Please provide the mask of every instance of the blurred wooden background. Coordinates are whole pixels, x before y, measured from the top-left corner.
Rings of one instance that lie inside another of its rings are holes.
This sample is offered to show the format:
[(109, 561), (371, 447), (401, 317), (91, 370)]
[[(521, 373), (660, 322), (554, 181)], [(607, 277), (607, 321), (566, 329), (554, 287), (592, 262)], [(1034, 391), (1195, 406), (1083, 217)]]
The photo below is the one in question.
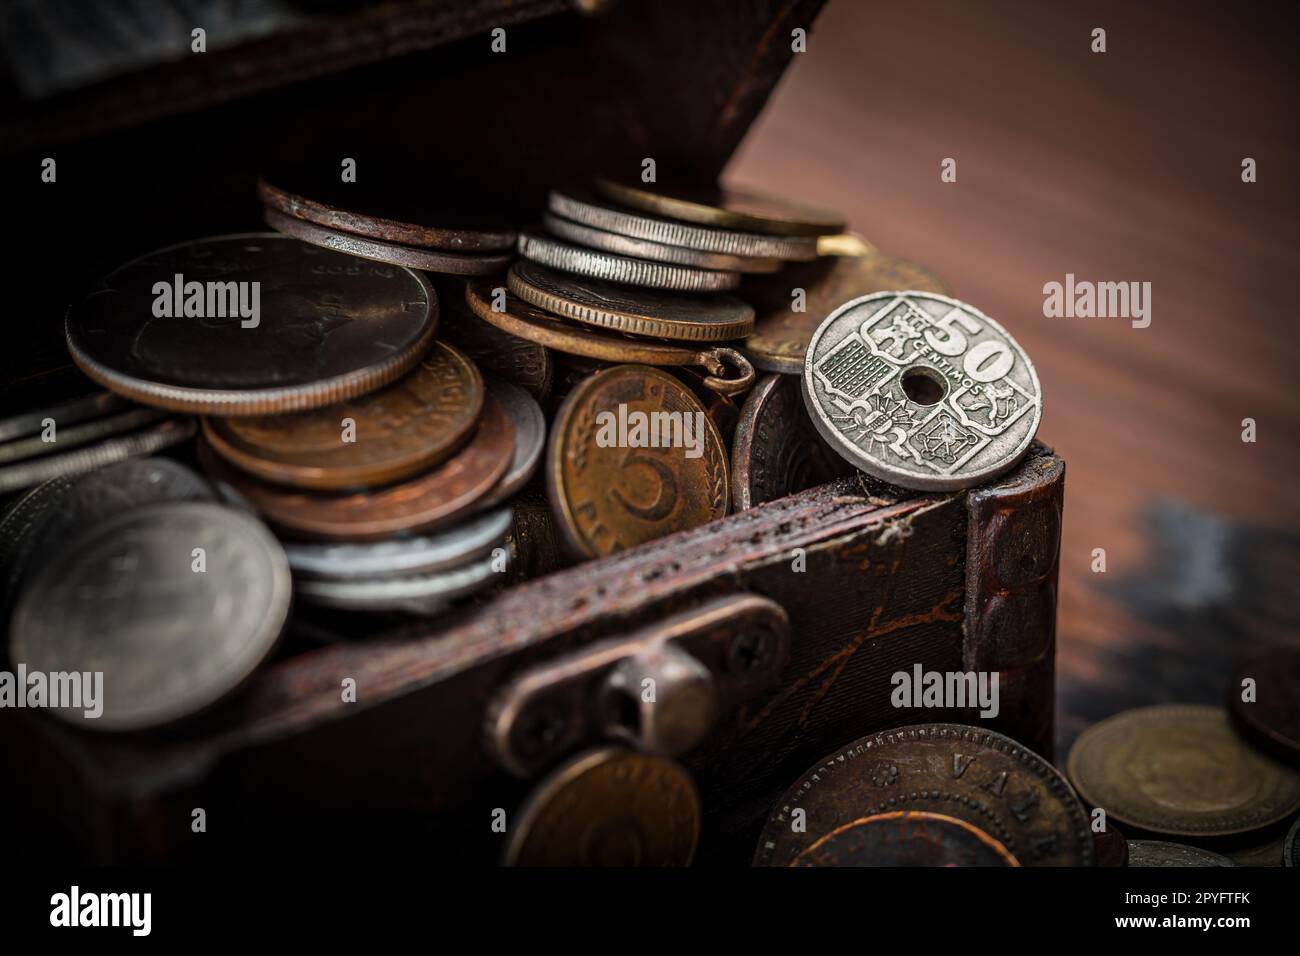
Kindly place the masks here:
[[(832, 0), (729, 168), (727, 180), (842, 208), (854, 226), (886, 252), (928, 264), (967, 300), (1006, 325), (1035, 359), (1046, 395), (1040, 435), (1068, 461), (1058, 638), (1058, 757), (1086, 724), (1120, 709), (1158, 701), (1222, 701), (1231, 659), (1259, 644), (1300, 639), (1300, 504), (1296, 492), (1300, 462), (1300, 367), (1295, 308), (1297, 104), (1293, 7), (1194, 2), (1049, 4), (1027, 0), (913, 0), (898, 4)], [(1152, 325), (1137, 330), (1126, 319), (1044, 318), (1042, 287), (1068, 274), (1087, 280), (1151, 282)], [(946, 156), (957, 160), (957, 182), (942, 183), (939, 166)], [(1258, 421), (1258, 443), (1242, 443), (1242, 418)], [(1093, 27), (1107, 30), (1107, 53), (1090, 52)], [(1258, 161), (1258, 182), (1242, 183), (1242, 158)], [(1106, 573), (1092, 573), (1093, 548), (1106, 549)]]

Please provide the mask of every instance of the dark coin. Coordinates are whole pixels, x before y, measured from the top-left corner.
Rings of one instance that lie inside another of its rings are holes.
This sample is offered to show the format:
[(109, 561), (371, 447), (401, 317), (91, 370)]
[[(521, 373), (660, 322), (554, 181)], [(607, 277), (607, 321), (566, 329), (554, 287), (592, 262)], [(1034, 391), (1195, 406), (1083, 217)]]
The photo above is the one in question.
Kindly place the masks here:
[[(741, 295), (755, 306), (758, 316), (753, 333), (745, 341), (743, 349), (756, 366), (766, 371), (796, 375), (802, 374), (808, 345), (815, 331), (831, 312), (848, 301), (872, 293), (897, 290), (917, 290), (948, 294), (947, 284), (919, 265), (877, 254), (848, 257), (825, 257), (814, 262), (791, 266), (778, 275), (748, 280)], [(797, 303), (804, 310), (796, 311), (796, 290), (802, 290), (803, 296)]]
[(673, 760), (610, 747), (580, 755), (557, 769), (538, 784), (510, 827), (505, 859), (508, 866), (575, 867), (579, 866), (652, 867), (688, 866), (698, 843), (702, 812), (699, 795), (689, 774)]
[(510, 537), (515, 558), (511, 570), (511, 582), (534, 579), (568, 566), (569, 561), (564, 553), (545, 492), (533, 483), (512, 500), (513, 518)]
[(830, 450), (810, 422), (799, 389), (799, 379), (791, 376), (769, 375), (759, 380), (742, 406), (732, 446), (731, 469), (733, 508), (739, 511), (783, 497), (852, 473), (851, 467)]
[(388, 484), (425, 470), (447, 458), (464, 444), (477, 422), (484, 403), (484, 383), (478, 370), (468, 358), (445, 342), (436, 341), (415, 368), (396, 381), (375, 391), (327, 407), (289, 414), (203, 420), (204, 436), (215, 451), (235, 466), (266, 481), (312, 489), (346, 489)]
[(335, 230), (304, 220), (284, 215), (268, 207), (264, 212), (264, 221), (276, 231), (313, 245), (336, 252), (394, 266), (457, 275), (485, 275), (501, 271), (512, 257), (509, 253), (466, 254), (395, 244)]
[(225, 464), (204, 442), (199, 445), (199, 459), (205, 471), (237, 491), (272, 525), (292, 535), (335, 540), (365, 541), (386, 538), (401, 532), (427, 531), (453, 522), (467, 514), (496, 486), (512, 462), (514, 445), (513, 425), (501, 404), (488, 395), (479, 425), (469, 443), (450, 459), (429, 472), (391, 486), (352, 494), (307, 493), (263, 483)]
[(784, 264), (780, 259), (729, 255), (721, 253), (705, 252), (681, 246), (675, 246), (627, 236), (594, 228), (547, 213), (544, 219), (544, 225), (548, 232), (568, 241), (619, 255), (705, 269), (746, 273), (773, 273), (781, 270)]
[(1249, 747), (1234, 731), (1227, 713), (1218, 707), (1162, 705), (1127, 711), (1092, 726), (1079, 737), (1068, 755), (1068, 772), (1083, 799), (1122, 824), (1153, 833), (1202, 838), (1240, 835), (1276, 824), (1300, 808), (1300, 773)]
[[(1281, 759), (1294, 764), (1300, 762), (1300, 646), (1273, 649), (1247, 662), (1238, 668), (1229, 687), (1229, 708), (1236, 727), (1253, 743)], [(1254, 680), (1254, 698), (1250, 703), (1243, 700), (1243, 681)]]
[[(209, 502), (217, 499), (212, 486), (190, 468), (164, 458), (137, 458), (114, 463), (89, 473), (46, 481), (16, 505), (14, 521), (0, 522), (0, 540), (4, 540), (5, 556), (0, 559), (0, 572), (4, 577), (5, 606), (16, 602), (20, 584), (61, 551), (71, 537), (103, 520), (137, 507), (168, 502)], [(5, 531), (13, 531), (13, 537), (5, 540)]]
[(81, 473), (131, 458), (150, 455), (185, 441), (194, 436), (197, 426), (192, 418), (178, 418), (164, 421), (130, 433), (111, 437), (67, 451), (7, 465), (0, 469), (0, 494), (38, 484), (56, 477)]
[(1289, 831), (1284, 841), (1283, 848), (1283, 862), (1285, 866), (1291, 867), (1300, 866), (1300, 819), (1296, 820)]
[(976, 866), (1019, 867), (1019, 863), (998, 840), (964, 820), (936, 813), (904, 810), (887, 812), (857, 820), (836, 829), (801, 852), (791, 865), (799, 867), (964, 867)]
[[(554, 362), (550, 350), (544, 345), (502, 330), (475, 314), (467, 301), (468, 287), (466, 281), (456, 278), (439, 276), (434, 281), (444, 313), (439, 335), (468, 355), (483, 372), (492, 374), (524, 389), (539, 402), (545, 402), (549, 397), (554, 375)], [(487, 306), (490, 310), (491, 290), (499, 285), (505, 295), (504, 283), (479, 278), (472, 283), (483, 283), (487, 290)]]
[(168, 417), (168, 413), (157, 409), (136, 407), (130, 410), (96, 418), (62, 429), (56, 427), (52, 441), (46, 442), (38, 435), (6, 443), (0, 445), (0, 464), (28, 459), (80, 447), (111, 436), (133, 431)]
[(255, 518), (216, 504), (188, 502), (145, 506), (99, 521), (69, 542), (56, 561), (45, 565), (25, 587), (13, 618), (9, 658), (41, 672), (102, 672), (103, 715), (88, 719), (79, 707), (51, 708), (52, 712), (83, 728), (113, 731), (136, 730), (164, 725), (201, 711), (234, 691), (273, 650), (289, 613), (291, 576), (281, 546)]
[(1105, 831), (1093, 833), (1094, 843), (1096, 854), (1096, 865), (1100, 867), (1114, 868), (1128, 866), (1129, 842), (1122, 832), (1108, 820)]
[(1232, 860), (1222, 855), (1196, 847), (1160, 841), (1138, 840), (1129, 840), (1128, 867), (1138, 867), (1227, 867), (1235, 865)]
[[(247, 234), (197, 240), (156, 251), (115, 270), (67, 312), (67, 346), (80, 369), (105, 387), (149, 405), (215, 415), (279, 413), (323, 406), (373, 390), (401, 376), (417, 362), (432, 339), (437, 319), (437, 301), (427, 281), (410, 270), (377, 265), (271, 234)], [(155, 284), (171, 286), (177, 274), (217, 297), (220, 289), (241, 289), (249, 312), (255, 288), (259, 303), (257, 325), (237, 314), (223, 318), (154, 315), (154, 305), (174, 300), (166, 290), (155, 295)]]
[[(779, 800), (763, 831), (754, 860), (755, 865), (786, 866), (821, 837), (858, 818), (900, 810), (923, 810), (957, 817), (990, 834), (1024, 866), (1093, 866), (1094, 846), (1086, 812), (1063, 777), (1048, 762), (1004, 735), (963, 725), (936, 723), (904, 727), (858, 739), (810, 768)], [(806, 832), (796, 832), (792, 825), (802, 809)]]
[(753, 192), (720, 187), (702, 188), (681, 184), (648, 184), (634, 181), (603, 178), (596, 181), (597, 190), (612, 201), (653, 214), (703, 225), (778, 235), (815, 237), (842, 231), (846, 223), (841, 215), (806, 204)]
[(537, 471), (546, 443), (546, 418), (539, 404), (523, 389), (498, 379), (490, 379), (487, 384), (488, 391), (504, 408), (514, 428), (514, 452), (510, 466), (497, 485), (476, 507), (482, 509), (490, 508), (511, 498), (525, 486)]
[(547, 488), (559, 530), (572, 553), (588, 557), (604, 556), (677, 531), (695, 527), (727, 514), (728, 490), (726, 452), (720, 435), (691, 391), (667, 373), (644, 365), (616, 366), (588, 377), (569, 394), (554, 419), (547, 455)]
[(587, 248), (547, 236), (525, 233), (520, 236), (518, 250), (524, 258), (543, 266), (592, 279), (653, 289), (693, 292), (716, 292), (733, 290), (740, 285), (740, 273), (703, 269), (629, 257)]
[(730, 294), (700, 295), (632, 288), (594, 279), (579, 279), (528, 261), (520, 261), (512, 265), (507, 276), (508, 287), (515, 295), (542, 310), (580, 322), (635, 335), (694, 341), (718, 341), (742, 337), (752, 331), (753, 308)]
[(127, 408), (127, 402), (110, 392), (95, 392), (95, 393), (0, 420), (0, 441), (6, 442), (42, 431), (46, 419), (51, 419), (61, 428), (91, 419), (97, 419), (109, 414)]
[(439, 183), (435, 172), (426, 166), (412, 168), (407, 164), (384, 160), (374, 163), (367, 161), (355, 182), (343, 182), (338, 166), (279, 170), (258, 180), (258, 197), (268, 206), (285, 215), (314, 222), (319, 225), (388, 242), (460, 252), (497, 252), (511, 249), (517, 234), (504, 225), (504, 216), (492, 210), (489, 202), (457, 185)]

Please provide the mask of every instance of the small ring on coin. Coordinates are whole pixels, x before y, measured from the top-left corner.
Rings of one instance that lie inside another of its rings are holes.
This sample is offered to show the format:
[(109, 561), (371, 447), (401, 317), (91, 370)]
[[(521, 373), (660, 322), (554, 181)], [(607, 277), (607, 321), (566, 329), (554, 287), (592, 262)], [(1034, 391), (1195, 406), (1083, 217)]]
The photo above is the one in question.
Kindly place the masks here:
[[(698, 364), (703, 365), (711, 374), (704, 378), (704, 383), (707, 388), (720, 394), (729, 396), (744, 392), (752, 386), (755, 378), (755, 370), (751, 363), (739, 352), (730, 348), (720, 347), (701, 352), (697, 357)], [(733, 366), (739, 374), (736, 378), (726, 378), (727, 363)]]

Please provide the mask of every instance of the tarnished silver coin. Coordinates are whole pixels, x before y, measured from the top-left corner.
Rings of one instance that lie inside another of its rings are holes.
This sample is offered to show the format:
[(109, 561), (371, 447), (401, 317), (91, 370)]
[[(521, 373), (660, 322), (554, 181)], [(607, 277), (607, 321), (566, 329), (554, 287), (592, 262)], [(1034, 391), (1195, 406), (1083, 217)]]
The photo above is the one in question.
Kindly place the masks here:
[(285, 549), (292, 572), (304, 578), (341, 579), (371, 579), (393, 576), (425, 574), (451, 569), (474, 561), (488, 554), (506, 538), (513, 524), (511, 508), (501, 507), (468, 519), (460, 524), (436, 534), (402, 537), (370, 543), (340, 544), (286, 543)]
[(16, 597), (18, 582), (26, 571), (27, 555), (38, 529), (59, 497), (73, 481), (73, 477), (61, 476), (40, 483), (13, 501), (0, 516), (0, 583), (3, 587), (3, 609), (6, 613)]
[(51, 708), (51, 712), (85, 729), (124, 731), (158, 727), (200, 712), (235, 690), (273, 650), (288, 616), (291, 593), (290, 573), (282, 547), (260, 522), (244, 513), (212, 503), (185, 502), (140, 507), (96, 523), (74, 539), (27, 584), (16, 609), (10, 635), (10, 661), (25, 664), (29, 672), (102, 674), (102, 715), (88, 718), (79, 707)]
[(711, 252), (762, 258), (775, 258), (788, 261), (810, 261), (817, 258), (817, 237), (796, 237), (765, 235), (697, 225), (642, 214), (600, 202), (579, 193), (552, 191), (548, 200), (548, 209), (553, 214), (581, 224), (635, 238)]
[(6, 442), (42, 431), (47, 419), (53, 420), (58, 428), (101, 417), (127, 407), (128, 402), (113, 393), (101, 391), (67, 401), (0, 419), (0, 441)]
[(542, 265), (589, 278), (654, 289), (693, 292), (716, 292), (733, 290), (740, 285), (740, 273), (703, 269), (618, 255), (576, 245), (546, 236), (524, 233), (518, 239), (518, 250), (523, 257)]
[[(101, 520), (137, 507), (167, 502), (218, 500), (214, 488), (195, 471), (179, 463), (165, 458), (141, 458), (122, 461), (81, 475), (54, 479), (41, 485), (21, 501), (22, 512), (33, 516), (28, 520), (19, 519), (12, 538), (4, 542), (0, 568), (6, 608), (16, 601), (21, 581), (34, 575), (46, 562), (54, 559), (71, 538)], [(5, 535), (9, 522), (0, 520), (0, 539)]]
[(1028, 449), (1041, 419), (1042, 399), (1038, 377), (1031, 360), (1004, 328), (972, 306), (934, 292), (880, 292), (851, 300), (833, 311), (813, 334), (806, 354), (803, 378), (804, 399), (814, 425), (831, 446), (851, 464), (873, 476), (900, 486), (920, 490), (948, 490), (972, 486), (1005, 473), (1020, 461)]
[(178, 418), (164, 421), (130, 433), (111, 437), (64, 452), (17, 462), (0, 467), (0, 494), (28, 487), (56, 477), (90, 471), (112, 463), (135, 457), (150, 455), (194, 437), (197, 423), (191, 418)]
[(1196, 847), (1161, 841), (1137, 840), (1128, 840), (1129, 853), (1127, 866), (1132, 867), (1228, 867), (1235, 866), (1234, 862), (1226, 856)]
[(733, 509), (744, 510), (810, 488), (851, 472), (851, 467), (831, 450), (812, 425), (800, 396), (798, 379), (792, 376), (768, 375), (758, 380), (742, 406), (732, 442), (731, 471)]
[(775, 273), (783, 268), (783, 260), (769, 257), (764, 258), (708, 252), (631, 237), (591, 227), (547, 213), (542, 221), (548, 232), (570, 242), (625, 256), (705, 269), (745, 273)]
[(168, 417), (168, 413), (158, 409), (136, 407), (124, 412), (99, 417), (60, 429), (56, 426), (50, 441), (45, 441), (42, 436), (32, 436), (9, 442), (0, 445), (0, 464), (30, 459), (83, 446), (95, 441), (135, 430)]
[(504, 580), (511, 555), (505, 540), (498, 543), (500, 552), (453, 570), (424, 574), (368, 579), (300, 579), (295, 582), (295, 593), (303, 602), (356, 611), (403, 611), (414, 614), (428, 615), (440, 612), (453, 600), (482, 590), (495, 582)]
[(507, 471), (498, 484), (476, 507), (481, 510), (492, 508), (517, 494), (528, 482), (536, 472), (546, 445), (547, 427), (545, 415), (540, 406), (525, 390), (500, 379), (490, 378), (485, 381), (488, 392), (501, 403), (514, 426), (514, 453)]

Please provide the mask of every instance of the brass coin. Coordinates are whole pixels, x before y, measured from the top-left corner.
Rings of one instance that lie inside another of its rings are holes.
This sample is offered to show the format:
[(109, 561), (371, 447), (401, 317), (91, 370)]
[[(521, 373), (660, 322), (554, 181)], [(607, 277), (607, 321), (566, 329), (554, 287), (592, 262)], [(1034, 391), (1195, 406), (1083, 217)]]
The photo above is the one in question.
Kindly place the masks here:
[(1200, 838), (1245, 834), (1281, 821), (1300, 808), (1300, 773), (1251, 748), (1235, 734), (1226, 710), (1210, 706), (1162, 705), (1126, 711), (1091, 727), (1080, 736), (1069, 753), (1067, 769), (1083, 800), (1125, 825), (1155, 833)]
[[(948, 285), (920, 266), (906, 261), (879, 255), (825, 258), (813, 263), (790, 267), (778, 276), (749, 280), (741, 294), (757, 308), (758, 317), (753, 333), (744, 341), (743, 350), (758, 369), (785, 374), (801, 375), (809, 342), (816, 329), (839, 306), (859, 296), (882, 291), (909, 290), (949, 293)], [(805, 311), (794, 311), (795, 289), (803, 289)]]
[(966, 821), (942, 814), (923, 811), (902, 810), (883, 813), (859, 819), (840, 827), (818, 840), (802, 852), (790, 865), (800, 867), (919, 867), (923, 866), (960, 867), (974, 866), (1019, 867), (1018, 861), (998, 840)]
[(555, 416), (547, 452), (547, 491), (562, 535), (571, 552), (586, 557), (603, 556), (725, 516), (729, 501), (726, 453), (720, 434), (693, 393), (670, 374), (644, 365), (622, 365), (601, 371), (584, 380), (569, 394)]
[(592, 279), (645, 288), (691, 292), (716, 292), (733, 290), (740, 285), (740, 273), (703, 269), (623, 256), (592, 249), (543, 235), (524, 233), (519, 237), (518, 250), (524, 258), (543, 266)]
[[(414, 366), (432, 339), (438, 315), (436, 298), (426, 279), (407, 269), (375, 265), (274, 234), (247, 234), (207, 238), (171, 246), (132, 261), (100, 280), (86, 297), (69, 308), (64, 326), (70, 355), (85, 374), (108, 389), (148, 405), (212, 415), (248, 415), (289, 412), (328, 405), (388, 384)], [(191, 299), (183, 294), (181, 315), (155, 316), (155, 307), (171, 305), (176, 313), (174, 297), (154, 292), (158, 284), (174, 285), (176, 276), (204, 291), (201, 317), (183, 313)], [(257, 319), (228, 313), (232, 291), (251, 310), (254, 293), (259, 304)]]
[(505, 863), (514, 866), (573, 867), (678, 867), (690, 864), (698, 841), (702, 812), (698, 792), (688, 772), (671, 760), (618, 748), (590, 751), (561, 766), (538, 784), (516, 817), (505, 852)]
[[(934, 723), (909, 726), (860, 738), (808, 769), (780, 798), (763, 829), (753, 864), (787, 866), (821, 837), (856, 819), (899, 810), (921, 810), (957, 817), (988, 833), (1024, 866), (1094, 866), (1094, 846), (1087, 814), (1064, 778), (1048, 762), (1004, 735), (959, 724)], [(794, 831), (795, 810), (803, 810), (807, 832)]]
[(593, 279), (579, 279), (528, 261), (518, 261), (512, 265), (507, 276), (508, 289), (518, 297), (541, 309), (575, 321), (636, 335), (693, 341), (718, 341), (746, 336), (753, 330), (754, 309), (731, 294), (701, 295), (633, 288)]
[(366, 173), (355, 182), (343, 183), (337, 166), (325, 171), (301, 167), (258, 178), (257, 193), (264, 204), (280, 213), (333, 229), (409, 246), (420, 246), (458, 252), (503, 252), (512, 248), (517, 236), (483, 200), (449, 185), (437, 188), (428, 169), (395, 168), (391, 162), (376, 166), (367, 161)]
[[(476, 315), (467, 302), (467, 284), (465, 279), (439, 276), (434, 281), (444, 313), (439, 335), (468, 355), (483, 372), (492, 374), (524, 389), (536, 400), (543, 403), (549, 398), (554, 378), (554, 360), (550, 350), (544, 345), (502, 330)], [(489, 297), (494, 286), (504, 287), (498, 282), (479, 279), (470, 282), (485, 284)]]
[(1128, 844), (1128, 867), (1226, 867), (1235, 866), (1234, 862), (1228, 857), (1201, 848), (1160, 841), (1130, 840)]
[(732, 444), (731, 471), (733, 508), (739, 512), (852, 473), (853, 469), (828, 447), (809, 419), (801, 396), (798, 379), (791, 376), (767, 375), (757, 382), (741, 409)]
[(465, 442), (477, 421), (484, 402), (484, 382), (478, 370), (468, 358), (444, 342), (436, 342), (412, 372), (382, 389), (326, 408), (285, 415), (203, 420), (204, 435), (213, 449), (230, 463), (264, 480), (297, 487), (328, 490), (372, 486), (400, 480), (444, 460)]
[(547, 213), (544, 217), (544, 226), (551, 234), (578, 244), (626, 256), (705, 269), (746, 273), (774, 273), (784, 267), (784, 261), (774, 258), (765, 258), (714, 253), (635, 238), (591, 227)]
[(423, 531), (447, 524), (471, 512), (502, 478), (514, 457), (513, 427), (503, 407), (488, 395), (480, 422), (470, 442), (457, 454), (433, 470), (400, 483), (371, 491), (331, 495), (318, 492), (300, 492), (264, 483), (227, 465), (204, 442), (199, 445), (199, 460), (205, 471), (233, 488), (270, 523), (285, 532), (307, 538), (356, 541), (377, 540), (405, 531)]
[[(508, 292), (505, 298), (505, 309), (499, 312), (492, 308), (496, 287), (492, 280), (474, 280), (466, 287), (466, 301), (475, 315), (516, 340), (527, 340), (560, 353), (616, 363), (669, 366), (702, 365), (710, 371), (709, 387), (725, 394), (746, 390), (752, 382), (754, 372), (746, 359), (731, 348), (715, 347), (703, 351), (669, 343), (634, 337), (621, 333), (576, 327)], [(737, 369), (735, 376), (726, 376), (728, 364)]]
[(327, 228), (308, 221), (285, 215), (269, 207), (264, 210), (264, 221), (276, 231), (307, 243), (337, 252), (395, 266), (456, 275), (483, 275), (497, 273), (513, 258), (509, 253), (465, 254), (400, 245)]
[(749, 191), (716, 187), (705, 189), (676, 186), (666, 188), (654, 184), (602, 178), (596, 180), (596, 189), (608, 199), (645, 212), (703, 225), (778, 235), (813, 237), (841, 232), (846, 222), (839, 214), (802, 203)]

